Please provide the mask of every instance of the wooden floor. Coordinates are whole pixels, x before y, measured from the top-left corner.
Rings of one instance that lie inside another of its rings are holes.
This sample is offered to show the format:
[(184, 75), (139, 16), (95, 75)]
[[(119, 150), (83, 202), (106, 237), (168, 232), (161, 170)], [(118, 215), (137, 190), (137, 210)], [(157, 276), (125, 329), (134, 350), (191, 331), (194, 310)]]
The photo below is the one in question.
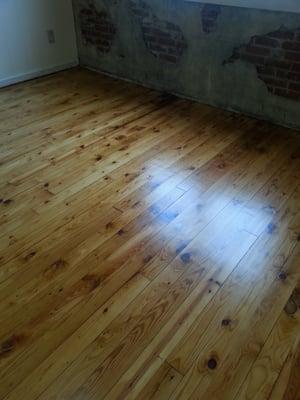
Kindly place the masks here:
[(0, 90), (1, 179), (0, 222), (0, 398), (7, 400), (175, 399), (224, 400), (257, 399), (300, 400), (300, 133), (180, 99), (79, 69), (75, 69)]

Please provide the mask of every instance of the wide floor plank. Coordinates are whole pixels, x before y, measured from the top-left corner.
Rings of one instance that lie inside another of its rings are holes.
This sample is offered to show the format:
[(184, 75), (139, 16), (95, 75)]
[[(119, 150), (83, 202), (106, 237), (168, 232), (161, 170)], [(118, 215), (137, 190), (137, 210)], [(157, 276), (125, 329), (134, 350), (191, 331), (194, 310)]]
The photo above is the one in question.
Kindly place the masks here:
[(181, 99), (77, 68), (0, 90), (0, 263), (0, 400), (123, 400), (128, 399), (298, 400), (300, 392), (299, 379), (300, 309), (299, 294), (300, 272), (300, 136), (297, 132)]

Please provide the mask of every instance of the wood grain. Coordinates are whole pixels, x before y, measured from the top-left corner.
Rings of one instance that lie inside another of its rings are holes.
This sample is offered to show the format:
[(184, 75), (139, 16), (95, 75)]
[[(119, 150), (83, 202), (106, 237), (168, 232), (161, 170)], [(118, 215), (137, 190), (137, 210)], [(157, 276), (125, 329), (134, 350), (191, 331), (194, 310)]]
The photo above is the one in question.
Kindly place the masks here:
[(1, 148), (0, 157), (0, 400), (100, 400), (165, 400), (169, 399), (228, 400), (299, 400), (300, 392), (299, 346), (300, 342), (299, 302), (300, 222), (300, 138), (299, 133), (103, 76), (78, 68), (28, 82), (0, 89)]

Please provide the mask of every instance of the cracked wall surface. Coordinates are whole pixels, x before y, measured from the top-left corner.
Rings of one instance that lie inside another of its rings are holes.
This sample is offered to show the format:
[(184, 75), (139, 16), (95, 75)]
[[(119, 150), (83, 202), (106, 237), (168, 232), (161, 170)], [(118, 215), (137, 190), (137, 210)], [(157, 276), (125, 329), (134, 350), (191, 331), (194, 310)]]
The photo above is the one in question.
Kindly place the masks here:
[(217, 30), (217, 26), (218, 18), (221, 13), (221, 8), (219, 5), (209, 4), (204, 4), (201, 13), (202, 24), (202, 28), (203, 32), (208, 34)]
[(163, 91), (194, 99), (198, 101), (271, 121), (282, 125), (300, 128), (300, 87), (300, 14), (267, 11), (190, 2), (178, 0), (73, 0), (75, 14), (80, 61), (83, 65)]
[(146, 46), (151, 53), (160, 60), (173, 64), (177, 64), (187, 46), (187, 43), (179, 26), (171, 22), (158, 18), (153, 11), (151, 7), (147, 5), (144, 1), (138, 0), (129, 0), (129, 6), (132, 12), (139, 20), (142, 36)]
[(247, 62), (255, 66), (258, 78), (264, 82), (269, 92), (275, 95), (285, 97), (296, 100), (300, 100), (300, 29), (288, 29), (282, 26), (278, 30), (262, 35), (254, 35), (247, 44), (244, 44), (235, 49), (228, 62), (234, 62), (238, 60)]
[(109, 52), (115, 37), (116, 29), (110, 16), (108, 12), (102, 9), (98, 10), (94, 2), (90, 1), (87, 5), (83, 5), (79, 12), (80, 32), (86, 44), (95, 46), (100, 52), (105, 53)]

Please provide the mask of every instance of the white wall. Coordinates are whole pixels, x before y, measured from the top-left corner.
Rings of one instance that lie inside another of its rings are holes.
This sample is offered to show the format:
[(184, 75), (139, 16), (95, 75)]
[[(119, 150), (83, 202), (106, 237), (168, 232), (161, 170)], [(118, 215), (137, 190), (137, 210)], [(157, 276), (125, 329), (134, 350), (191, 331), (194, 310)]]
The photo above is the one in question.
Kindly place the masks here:
[[(77, 64), (78, 57), (77, 52), (72, 5), (72, 0), (0, 0), (0, 86), (27, 79)], [(48, 44), (47, 30), (54, 29), (56, 38), (56, 44)]]
[(250, 8), (254, 8), (261, 9), (279, 11), (286, 11), (291, 12), (300, 13), (300, 0), (186, 0), (186, 1), (206, 3), (210, 3), (222, 5), (234, 6)]

